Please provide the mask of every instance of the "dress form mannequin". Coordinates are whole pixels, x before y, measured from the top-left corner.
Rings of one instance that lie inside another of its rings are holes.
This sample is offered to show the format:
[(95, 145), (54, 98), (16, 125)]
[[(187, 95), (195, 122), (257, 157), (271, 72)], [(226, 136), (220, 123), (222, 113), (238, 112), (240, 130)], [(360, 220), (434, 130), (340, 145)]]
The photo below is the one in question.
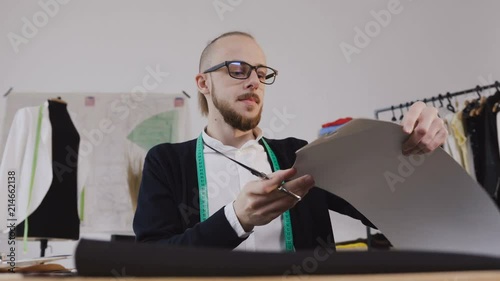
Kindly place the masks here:
[[(42, 248), (47, 239), (70, 239), (75, 240), (79, 239), (79, 223), (77, 199), (77, 161), (74, 154), (70, 154), (69, 151), (78, 151), (80, 138), (67, 110), (67, 104), (60, 99), (49, 99), (48, 104), (50, 121), (52, 128), (52, 162), (53, 178), (52, 183), (41, 204), (28, 218), (28, 238), (42, 241)], [(17, 236), (22, 237), (24, 232), (25, 220), (16, 227)]]

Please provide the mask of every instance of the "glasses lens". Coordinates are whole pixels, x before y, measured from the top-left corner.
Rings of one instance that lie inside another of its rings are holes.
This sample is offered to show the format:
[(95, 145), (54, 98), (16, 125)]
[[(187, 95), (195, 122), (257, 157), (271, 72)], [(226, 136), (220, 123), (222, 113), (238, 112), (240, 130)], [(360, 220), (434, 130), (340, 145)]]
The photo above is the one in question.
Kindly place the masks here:
[(273, 84), (275, 80), (277, 74), (273, 69), (266, 67), (262, 66), (257, 68), (257, 73), (259, 78), (262, 83), (267, 84)]
[(244, 79), (248, 78), (250, 73), (252, 69), (249, 65), (243, 62), (231, 62), (228, 66), (228, 71), (230, 75), (231, 76), (237, 79)]

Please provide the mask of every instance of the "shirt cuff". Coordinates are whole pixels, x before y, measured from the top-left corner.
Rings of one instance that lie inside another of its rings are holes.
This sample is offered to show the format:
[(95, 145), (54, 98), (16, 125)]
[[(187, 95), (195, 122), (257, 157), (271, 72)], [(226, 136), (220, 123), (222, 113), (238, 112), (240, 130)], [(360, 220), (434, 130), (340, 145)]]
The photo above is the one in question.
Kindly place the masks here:
[(252, 232), (253, 234), (253, 230), (249, 232), (245, 232), (245, 231), (242, 226), (238, 219), (234, 209), (233, 202), (232, 202), (225, 206), (224, 211), (226, 218), (236, 233), (239, 238), (247, 238)]

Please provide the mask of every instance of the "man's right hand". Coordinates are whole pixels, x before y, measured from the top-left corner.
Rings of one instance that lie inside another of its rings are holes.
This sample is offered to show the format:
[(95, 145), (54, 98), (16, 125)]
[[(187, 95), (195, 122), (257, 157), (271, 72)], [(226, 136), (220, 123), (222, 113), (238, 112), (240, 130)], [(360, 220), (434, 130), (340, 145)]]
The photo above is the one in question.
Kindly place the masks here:
[[(281, 185), (281, 183), (292, 177), (296, 174), (296, 169), (292, 168), (285, 170), (281, 170), (269, 175), (270, 180), (260, 180), (252, 181), (245, 185), (243, 189), (239, 194), (233, 204), (235, 212), (243, 229), (247, 232), (252, 230), (255, 226), (267, 224), (295, 205), (298, 201), (294, 198), (276, 189)], [(314, 179), (309, 175), (305, 175), (301, 177), (285, 183), (284, 187), (290, 191), (304, 198), (307, 193), (314, 185)]]

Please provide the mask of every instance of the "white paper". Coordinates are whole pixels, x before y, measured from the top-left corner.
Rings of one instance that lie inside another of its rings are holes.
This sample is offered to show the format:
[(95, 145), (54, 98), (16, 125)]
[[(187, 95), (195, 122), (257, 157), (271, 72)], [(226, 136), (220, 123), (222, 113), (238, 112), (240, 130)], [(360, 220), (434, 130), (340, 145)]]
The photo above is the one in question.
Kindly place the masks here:
[(402, 156), (402, 144), (407, 138), (400, 125), (388, 122), (365, 119), (355, 119), (346, 124), (335, 133), (317, 140), (297, 151), (296, 167), (299, 175), (309, 174), (313, 176), (317, 186), (345, 199), (368, 218), (390, 241), (396, 249), (405, 249), (439, 251), (500, 256), (500, 213), (494, 202), (478, 183), (474, 181), (458, 163), (440, 148), (430, 154), (422, 155)]
[[(17, 260), (15, 263), (15, 267), (26, 267), (41, 264), (60, 260), (72, 258), (72, 256), (70, 255), (58, 255), (60, 256), (44, 257), (37, 258), (22, 260)], [(0, 269), (12, 268), (9, 260), (5, 260), (0, 262)]]

